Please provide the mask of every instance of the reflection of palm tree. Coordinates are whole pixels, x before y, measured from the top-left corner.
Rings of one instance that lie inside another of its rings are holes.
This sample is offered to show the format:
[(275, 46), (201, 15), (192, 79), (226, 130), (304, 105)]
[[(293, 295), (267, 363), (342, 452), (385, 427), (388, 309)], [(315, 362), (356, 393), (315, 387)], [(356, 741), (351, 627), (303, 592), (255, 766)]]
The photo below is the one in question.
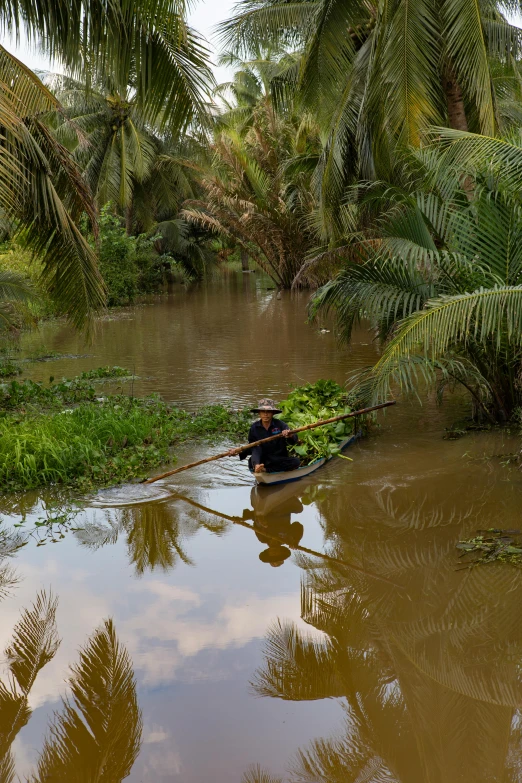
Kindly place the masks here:
[[(119, 644), (112, 621), (108, 620), (94, 632), (85, 648), (80, 651), (80, 663), (72, 668), (72, 676), (69, 682), (73, 698), (64, 700), (62, 712), (55, 715), (38, 762), (37, 774), (30, 778), (33, 782), (82, 780), (118, 783), (128, 775), (139, 752), (142, 727), (131, 660), (126, 650)], [(39, 673), (54, 657), (60, 644), (56, 623), (57, 599), (41, 591), (31, 607), (23, 611), (4, 654), (8, 669), (8, 679), (0, 682), (0, 783), (14, 783), (15, 769), (11, 748), (13, 741), (31, 717), (32, 711), (29, 705), (29, 695)]]
[(94, 632), (85, 648), (81, 650), (79, 664), (72, 668), (72, 676), (69, 681), (73, 699), (64, 699), (61, 712), (55, 715), (38, 762), (37, 774), (30, 779), (36, 783), (47, 781), (66, 782), (77, 780), (119, 782), (128, 776), (140, 750), (142, 726), (141, 715), (136, 696), (136, 684), (130, 658), (126, 650), (118, 641), (112, 621), (108, 620)]
[(243, 775), (241, 783), (284, 783), (282, 778), (273, 776), (269, 773), (262, 769), (259, 765), (255, 765), (245, 772)]
[(0, 681), (0, 780), (5, 783), (14, 779), (14, 768), (11, 752), (11, 745), (19, 731), (28, 721), (32, 712), (28, 703), (29, 694), (40, 671), (55, 655), (59, 645), (55, 619), (57, 604), (56, 600), (42, 591), (37, 597), (32, 607), (23, 611), (20, 619), (14, 628), (12, 640), (5, 651), (5, 656), (10, 677), (7, 682)]
[(179, 561), (189, 565), (193, 563), (181, 545), (182, 531), (178, 515), (167, 508), (162, 508), (160, 514), (154, 504), (137, 509), (127, 509), (122, 516), (122, 525), (127, 533), (127, 545), (130, 561), (134, 564), (137, 573), (141, 575), (148, 569), (153, 570), (157, 568), (168, 570), (174, 567)]
[(372, 543), (356, 539), (363, 527), (357, 524), (357, 509), (349, 531), (344, 523), (344, 512), (328, 522), (336, 531), (335, 555), (365, 553), (364, 562), (375, 571), (400, 577), (407, 591), (388, 589), (384, 597), (378, 581), (359, 578), (356, 584), (324, 560), (324, 568), (309, 570), (302, 595), (302, 619), (326, 634), (326, 638), (306, 637), (295, 625), (280, 623), (269, 631), (265, 651), (265, 663), (252, 682), (256, 693), (292, 700), (342, 697), (346, 716), (346, 736), (337, 740), (318, 740), (301, 752), (292, 775), (292, 780), (334, 783), (351, 780), (445, 783), (452, 780), (497, 781), (516, 780), (507, 769), (521, 744), (517, 721), (512, 721), (522, 700), (522, 684), (518, 673), (522, 651), (518, 606), (519, 573), (508, 567), (478, 569), (463, 576), (454, 572), (455, 524), (470, 524), (465, 513), (463, 520), (445, 513), (449, 528), (416, 512), (407, 539), (399, 529), (407, 523), (399, 504), (379, 504), (386, 524), (372, 526)]
[(194, 536), (202, 526), (219, 536), (226, 527), (221, 520), (215, 520), (197, 510), (186, 510), (173, 503), (152, 503), (143, 506), (119, 509), (114, 514), (108, 514), (104, 523), (96, 522), (87, 524), (84, 528), (78, 529), (76, 535), (82, 544), (92, 549), (115, 543), (122, 532), (126, 535), (129, 558), (140, 575), (149, 569), (153, 570), (159, 568), (166, 570), (173, 568), (180, 562), (191, 565), (192, 561), (182, 545), (182, 540)]

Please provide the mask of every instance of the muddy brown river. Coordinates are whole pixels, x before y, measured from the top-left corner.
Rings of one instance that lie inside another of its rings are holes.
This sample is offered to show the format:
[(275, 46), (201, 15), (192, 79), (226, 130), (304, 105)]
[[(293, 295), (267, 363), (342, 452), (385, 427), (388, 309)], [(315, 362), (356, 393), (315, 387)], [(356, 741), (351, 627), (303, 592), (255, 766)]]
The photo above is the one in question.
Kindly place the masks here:
[[(380, 426), (346, 452), (354, 461), (335, 459), (309, 479), (256, 492), (244, 463), (236, 459), (215, 462), (145, 488), (139, 485), (102, 491), (82, 505), (61, 509), (68, 527), (57, 543), (38, 547), (36, 536), (10, 560), (19, 581), (3, 598), (0, 648), (7, 647), (21, 609), (30, 606), (41, 589), (58, 598), (57, 623), (61, 644), (53, 660), (41, 670), (29, 694), (33, 714), (12, 744), (17, 773), (23, 781), (35, 767), (52, 717), (69, 691), (70, 666), (78, 663), (78, 651), (107, 617), (131, 657), (143, 727), (132, 758), (124, 741), (139, 719), (127, 715), (121, 741), (113, 746), (113, 770), (84, 780), (120, 781), (124, 773), (132, 783), (247, 783), (385, 783), (511, 783), (522, 780), (522, 571), (505, 563), (460, 571), (456, 542), (480, 529), (521, 527), (522, 473), (499, 458), (520, 448), (517, 432), (476, 433), (454, 441), (443, 439), (444, 431), (464, 410), (456, 397), (441, 409), (423, 394), (420, 400), (403, 401), (378, 419)], [(27, 378), (67, 377), (100, 365), (124, 365), (140, 377), (125, 393), (156, 393), (190, 410), (215, 400), (241, 406), (265, 396), (283, 397), (290, 385), (330, 377), (342, 383), (351, 372), (376, 360), (370, 334), (361, 329), (350, 349), (337, 346), (333, 334), (306, 325), (306, 295), (278, 297), (262, 277), (231, 275), (220, 282), (175, 292), (150, 304), (113, 312), (101, 323), (94, 347), (88, 349), (65, 325), (49, 324), (24, 339), (24, 351), (40, 348), (80, 357), (28, 364)], [(4, 530), (13, 531), (25, 511), (27, 528), (61, 506), (59, 496), (29, 494), (16, 503), (2, 499)], [(302, 532), (300, 544), (317, 555), (296, 550), (281, 567), (272, 567), (258, 558), (267, 545), (263, 532)], [(179, 465), (223, 449), (198, 444), (179, 451)], [(73, 740), (77, 769), (88, 769), (90, 746)], [(118, 731), (118, 715), (104, 724), (100, 707), (100, 732)]]

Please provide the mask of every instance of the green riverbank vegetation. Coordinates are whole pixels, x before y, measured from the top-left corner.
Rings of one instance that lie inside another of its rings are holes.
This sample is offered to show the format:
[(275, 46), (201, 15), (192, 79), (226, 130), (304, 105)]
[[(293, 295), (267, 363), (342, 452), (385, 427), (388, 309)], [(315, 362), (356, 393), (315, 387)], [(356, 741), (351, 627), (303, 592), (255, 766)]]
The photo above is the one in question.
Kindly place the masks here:
[(140, 399), (122, 394), (101, 396), (100, 387), (95, 386), (94, 378), (122, 378), (121, 368), (102, 368), (102, 372), (96, 371), (48, 385), (27, 381), (14, 381), (0, 385), (0, 491), (9, 492), (51, 485), (63, 485), (86, 489), (118, 483), (144, 477), (155, 467), (173, 461), (172, 447), (187, 441), (245, 440), (251, 416), (245, 411), (233, 411), (219, 405), (207, 406), (193, 414), (165, 403), (155, 396)]

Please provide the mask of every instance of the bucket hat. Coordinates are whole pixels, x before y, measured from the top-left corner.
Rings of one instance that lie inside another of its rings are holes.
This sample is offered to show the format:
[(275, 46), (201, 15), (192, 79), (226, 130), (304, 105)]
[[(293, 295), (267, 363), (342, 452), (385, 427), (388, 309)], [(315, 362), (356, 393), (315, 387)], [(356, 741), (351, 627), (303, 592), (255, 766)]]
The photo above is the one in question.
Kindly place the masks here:
[(250, 412), (257, 413), (264, 411), (268, 411), (274, 413), (282, 413), (281, 409), (277, 408), (277, 406), (274, 400), (267, 398), (263, 398), (259, 400), (257, 408), (252, 408)]
[(259, 554), (259, 559), (265, 563), (281, 563), (291, 556), (290, 548), (280, 545), (273, 545)]

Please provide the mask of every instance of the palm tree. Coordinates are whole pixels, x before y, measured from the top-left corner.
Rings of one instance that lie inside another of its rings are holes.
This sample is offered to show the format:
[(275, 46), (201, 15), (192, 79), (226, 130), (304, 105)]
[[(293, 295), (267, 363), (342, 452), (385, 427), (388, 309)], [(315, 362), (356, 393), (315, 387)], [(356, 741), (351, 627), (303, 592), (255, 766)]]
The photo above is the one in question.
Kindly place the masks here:
[(110, 73), (115, 92), (124, 95), (131, 84), (138, 105), (151, 121), (161, 120), (172, 132), (178, 132), (194, 120), (204, 120), (206, 116), (205, 95), (213, 83), (205, 46), (202, 40), (186, 23), (187, 0), (159, 0), (153, 4), (143, 1), (99, 3), (70, 0), (64, 5), (51, 0), (44, 5), (33, 0), (23, 0), (5, 5), (3, 19), (16, 36), (24, 30), (31, 40), (41, 44), (51, 58), (60, 62), (70, 76), (93, 80)]
[[(349, 341), (354, 324), (367, 317), (384, 349), (378, 363), (360, 379), (362, 393), (374, 398), (388, 396), (392, 382), (398, 381), (405, 390), (412, 389), (421, 378), (437, 383), (440, 395), (446, 387), (462, 386), (472, 397), (475, 415), (492, 420), (507, 420), (521, 400), (517, 380), (522, 356), (522, 256), (519, 249), (522, 232), (522, 212), (518, 192), (512, 185), (520, 182), (521, 149), (514, 145), (446, 131), (446, 150), (439, 145), (411, 155), (409, 190), (375, 185), (366, 190), (367, 199), (380, 210), (380, 216), (373, 221), (374, 230), (349, 234), (349, 244), (337, 252), (347, 258), (339, 275), (319, 291), (312, 304), (312, 312), (334, 310), (343, 336)], [(485, 156), (489, 149), (500, 151), (497, 160)]]
[[(43, 118), (60, 107), (57, 100), (35, 75), (4, 48), (0, 46), (0, 126), (2, 138), (0, 161), (0, 212), (18, 236), (42, 261), (42, 284), (78, 328), (84, 326), (92, 314), (103, 307), (105, 302), (104, 286), (98, 271), (95, 254), (78, 229), (79, 220), (85, 213), (96, 231), (96, 214), (92, 199), (78, 168), (66, 149), (54, 139)], [(206, 112), (204, 93), (212, 83), (205, 50), (198, 38), (186, 25), (184, 2), (176, 0), (151, 4), (144, 2), (97, 4), (71, 2), (64, 6), (51, 2), (44, 5), (26, 0), (6, 5), (2, 12), (5, 25), (17, 35), (24, 28), (31, 39), (42, 42), (51, 57), (61, 61), (70, 73), (96, 80), (101, 74), (110, 73), (116, 92), (123, 96), (131, 85), (135, 102), (150, 121), (169, 127), (169, 132), (177, 134), (194, 121), (205, 122)]]
[(255, 110), (255, 117), (245, 135), (242, 128), (224, 127), (216, 131), (210, 163), (201, 169), (201, 182), (204, 192), (203, 198), (188, 201), (183, 213), (186, 218), (224, 237), (234, 239), (281, 288), (289, 288), (313, 244), (313, 235), (310, 224), (310, 215), (315, 205), (310, 186), (311, 171), (317, 160), (319, 143), (316, 129), (308, 116), (298, 119), (278, 114), (270, 102), (261, 101)]
[(236, 16), (220, 26), (224, 44), (236, 52), (248, 53), (261, 43), (267, 46), (300, 46), (304, 54), (299, 73), (291, 76), (306, 107), (320, 107), (319, 116), (328, 137), (319, 171), (322, 205), (327, 217), (333, 222), (346, 185), (358, 177), (366, 179), (387, 176), (393, 171), (396, 144), (419, 143), (422, 131), (430, 124), (494, 135), (502, 121), (502, 103), (518, 78), (519, 30), (508, 22), (503, 13), (506, 5), (496, 1), (481, 3), (470, 0), (397, 0), (369, 3), (362, 0), (299, 0), (289, 3), (284, 0), (242, 0), (236, 4)]
[[(43, 120), (44, 116), (58, 107), (58, 102), (31, 71), (0, 47), (0, 73), (4, 87), (0, 92), (0, 126), (3, 132), (0, 159), (0, 212), (21, 241), (42, 261), (41, 283), (78, 327), (84, 326), (90, 314), (104, 306), (104, 287), (97, 268), (96, 255), (81, 234), (77, 224), (85, 213), (95, 228), (96, 224), (95, 206), (79, 170), (65, 148), (53, 138)], [(29, 291), (12, 278), (9, 291), (2, 292), (8, 299), (28, 297)]]

